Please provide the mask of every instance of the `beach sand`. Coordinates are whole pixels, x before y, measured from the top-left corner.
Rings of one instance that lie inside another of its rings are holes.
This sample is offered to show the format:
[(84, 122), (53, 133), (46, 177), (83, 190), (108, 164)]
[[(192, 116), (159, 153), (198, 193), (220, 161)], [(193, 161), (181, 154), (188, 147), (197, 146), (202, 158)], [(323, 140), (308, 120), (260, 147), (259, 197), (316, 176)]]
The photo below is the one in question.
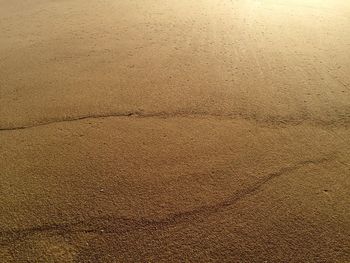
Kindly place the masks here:
[(84, 1), (80, 0), (0, 0), (0, 262), (278, 262), (350, 262), (350, 2), (343, 0), (177, 0)]

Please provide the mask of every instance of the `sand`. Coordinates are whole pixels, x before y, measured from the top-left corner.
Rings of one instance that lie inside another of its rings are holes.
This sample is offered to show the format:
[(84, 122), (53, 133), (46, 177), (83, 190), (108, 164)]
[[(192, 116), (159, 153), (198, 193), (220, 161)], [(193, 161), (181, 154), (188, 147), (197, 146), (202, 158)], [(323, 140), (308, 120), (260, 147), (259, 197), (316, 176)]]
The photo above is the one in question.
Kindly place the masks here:
[(90, 0), (0, 0), (0, 262), (296, 262), (350, 262), (350, 3), (345, 0), (162, 0)]

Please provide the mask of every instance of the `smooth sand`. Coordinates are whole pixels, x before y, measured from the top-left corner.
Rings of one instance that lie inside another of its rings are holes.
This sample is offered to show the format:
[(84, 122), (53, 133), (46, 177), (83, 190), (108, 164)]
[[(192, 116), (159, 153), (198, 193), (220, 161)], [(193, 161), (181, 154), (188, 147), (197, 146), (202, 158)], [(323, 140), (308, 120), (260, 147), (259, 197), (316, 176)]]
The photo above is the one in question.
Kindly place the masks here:
[(0, 0), (0, 262), (273, 262), (350, 262), (350, 3), (346, 0), (179, 0), (175, 1), (141, 0), (90, 0)]

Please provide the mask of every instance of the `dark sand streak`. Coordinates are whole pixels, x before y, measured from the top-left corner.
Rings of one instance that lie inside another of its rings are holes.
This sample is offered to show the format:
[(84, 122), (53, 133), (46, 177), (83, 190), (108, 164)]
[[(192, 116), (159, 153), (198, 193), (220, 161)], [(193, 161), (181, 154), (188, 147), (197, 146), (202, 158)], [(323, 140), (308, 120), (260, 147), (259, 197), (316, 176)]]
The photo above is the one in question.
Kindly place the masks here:
[(334, 154), (330, 154), (325, 157), (317, 159), (303, 161), (291, 166), (284, 167), (267, 175), (250, 186), (237, 192), (223, 201), (215, 204), (202, 206), (196, 208), (188, 211), (182, 211), (171, 214), (163, 218), (158, 219), (140, 218), (139, 219), (110, 216), (93, 217), (88, 220), (84, 220), (70, 223), (43, 225), (25, 229), (17, 229), (2, 231), (0, 233), (0, 246), (9, 246), (13, 242), (40, 233), (52, 232), (61, 235), (79, 233), (112, 234), (121, 234), (127, 232), (143, 229), (155, 230), (180, 223), (189, 221), (197, 216), (204, 215), (209, 215), (221, 211), (225, 208), (233, 205), (239, 201), (249, 196), (256, 194), (261, 188), (272, 180), (299, 169), (308, 165), (317, 165), (334, 160)]
[(253, 114), (234, 113), (230, 114), (219, 114), (204, 112), (186, 112), (182, 111), (176, 112), (162, 112), (146, 113), (138, 111), (119, 113), (94, 114), (77, 116), (70, 116), (60, 119), (56, 119), (44, 121), (40, 121), (36, 123), (23, 125), (12, 127), (0, 127), (0, 131), (10, 131), (28, 129), (60, 123), (78, 121), (88, 119), (119, 118), (127, 117), (140, 118), (203, 118), (207, 117), (211, 118), (235, 120), (243, 120), (253, 122), (261, 126), (266, 126), (270, 127), (276, 126), (280, 127), (287, 126), (295, 126), (303, 124), (307, 124), (312, 126), (325, 127), (350, 127), (350, 114), (346, 117), (329, 120), (325, 120), (314, 118), (307, 116), (280, 116), (276, 115), (266, 116), (260, 116)]

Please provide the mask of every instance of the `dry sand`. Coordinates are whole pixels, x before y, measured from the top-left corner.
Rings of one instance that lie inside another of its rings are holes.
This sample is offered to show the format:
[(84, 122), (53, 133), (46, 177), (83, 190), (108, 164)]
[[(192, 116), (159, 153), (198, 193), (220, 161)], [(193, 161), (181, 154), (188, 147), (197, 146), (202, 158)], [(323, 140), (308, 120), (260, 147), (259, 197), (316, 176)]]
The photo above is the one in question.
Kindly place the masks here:
[(0, 0), (0, 262), (278, 262), (350, 262), (350, 2), (346, 0), (105, 0)]

